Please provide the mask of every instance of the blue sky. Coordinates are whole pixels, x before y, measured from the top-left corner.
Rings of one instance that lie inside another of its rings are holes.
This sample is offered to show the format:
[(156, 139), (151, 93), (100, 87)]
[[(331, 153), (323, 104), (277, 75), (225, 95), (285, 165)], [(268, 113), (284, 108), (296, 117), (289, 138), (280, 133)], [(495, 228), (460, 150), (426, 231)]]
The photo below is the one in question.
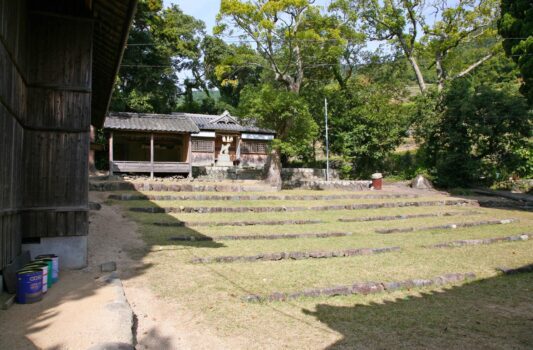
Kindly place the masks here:
[(206, 25), (207, 32), (212, 35), (212, 29), (215, 24), (215, 19), (220, 7), (220, 0), (164, 0), (165, 7), (171, 4), (177, 4), (185, 13), (190, 15), (203, 21)]

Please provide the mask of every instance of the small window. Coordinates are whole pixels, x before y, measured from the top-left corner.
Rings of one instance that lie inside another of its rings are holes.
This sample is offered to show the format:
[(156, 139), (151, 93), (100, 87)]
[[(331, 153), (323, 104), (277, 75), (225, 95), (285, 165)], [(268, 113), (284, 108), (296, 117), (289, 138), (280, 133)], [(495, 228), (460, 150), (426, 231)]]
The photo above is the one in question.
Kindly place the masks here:
[(267, 143), (263, 142), (245, 141), (244, 141), (241, 146), (241, 153), (246, 154), (267, 154), (268, 147)]
[(197, 139), (193, 139), (192, 142), (192, 151), (195, 152), (214, 152), (214, 141), (212, 140)]

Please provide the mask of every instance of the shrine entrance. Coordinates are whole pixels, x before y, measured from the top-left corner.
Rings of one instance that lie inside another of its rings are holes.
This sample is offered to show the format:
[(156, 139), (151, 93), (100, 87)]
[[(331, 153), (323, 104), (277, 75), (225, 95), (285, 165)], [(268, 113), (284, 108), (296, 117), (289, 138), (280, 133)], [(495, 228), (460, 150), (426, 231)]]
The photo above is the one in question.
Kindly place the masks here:
[(235, 133), (221, 133), (217, 132), (215, 138), (215, 164), (218, 166), (233, 166), (240, 158), (240, 135)]

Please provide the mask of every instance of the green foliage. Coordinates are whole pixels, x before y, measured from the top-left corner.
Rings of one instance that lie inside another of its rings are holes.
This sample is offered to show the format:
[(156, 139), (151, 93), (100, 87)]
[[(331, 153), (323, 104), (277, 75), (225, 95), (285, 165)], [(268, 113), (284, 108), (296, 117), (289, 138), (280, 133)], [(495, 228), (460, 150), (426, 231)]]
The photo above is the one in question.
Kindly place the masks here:
[(310, 149), (312, 142), (316, 136), (317, 130), (317, 126), (310, 113), (306, 101), (295, 93), (287, 91), (283, 89), (279, 89), (269, 84), (265, 84), (258, 88), (248, 87), (243, 90), (241, 96), (241, 103), (239, 107), (239, 114), (246, 119), (252, 119), (256, 122), (258, 126), (271, 128), (276, 131), (277, 137), (273, 146), (279, 150), (281, 154), (285, 159), (290, 156), (304, 156), (310, 153)]
[(413, 152), (409, 151), (398, 153), (391, 153), (386, 157), (383, 165), (385, 176), (388, 178), (395, 178), (401, 180), (410, 180), (420, 174), (428, 178), (433, 179), (425, 167), (424, 158), (418, 150)]
[(219, 38), (210, 36), (206, 36), (202, 43), (202, 47), (205, 76), (211, 83), (215, 87), (219, 90), (222, 102), (237, 108), (240, 100), (240, 93), (245, 86), (255, 85), (259, 84), (262, 70), (261, 59), (259, 55), (250, 47), (243, 45), (236, 45), (228, 44)]
[(407, 120), (405, 111), (394, 88), (384, 83), (372, 81), (367, 78), (349, 79), (346, 89), (342, 90), (335, 86), (331, 87), (328, 100), (330, 105), (330, 123), (331, 127), (330, 138), (330, 143), (332, 151), (345, 157), (350, 160), (353, 168), (353, 175), (360, 177), (366, 177), (370, 174), (377, 171), (384, 171), (383, 163), (387, 156), (399, 145), (407, 130)]
[[(342, 36), (341, 25), (335, 17), (323, 15), (313, 1), (307, 0), (222, 0), (220, 12), (217, 18), (218, 26), (214, 29), (217, 34), (233, 34), (235, 28), (242, 37), (254, 42), (257, 52), (262, 59), (260, 63), (262, 68), (268, 70), (272, 79), (282, 84), (290, 91), (299, 93), (305, 83), (305, 79), (311, 74), (312, 67), (317, 61), (323, 64), (330, 63), (338, 63), (338, 57), (342, 52), (345, 41)], [(314, 70), (313, 76), (319, 72)]]
[(422, 123), (418, 128), (426, 130), (421, 134), (424, 141), (423, 149), (425, 153), (426, 163), (432, 170), (438, 183), (445, 186), (454, 186), (479, 183), (488, 184), (505, 179), (512, 175), (528, 177), (532, 176), (531, 167), (531, 112), (527, 107), (525, 99), (519, 95), (516, 85), (511, 83), (497, 85), (480, 82), (475, 79), (461, 79), (454, 82), (447, 90), (444, 96), (442, 112), (425, 119), (426, 123)]
[(530, 105), (533, 105), (533, 3), (529, 0), (501, 0), (501, 18), (498, 23), (499, 30), (500, 34), (504, 37), (503, 46), (507, 55), (509, 56), (518, 64), (523, 81), (521, 89), (522, 94), (527, 98)]
[(139, 2), (135, 18), (128, 39), (128, 45), (125, 51), (110, 109), (117, 111), (151, 112), (158, 113), (169, 113), (175, 110), (179, 93), (177, 72), (187, 68), (194, 71), (197, 66), (200, 55), (199, 45), (204, 28), (204, 23), (184, 13), (175, 5), (163, 10), (162, 0), (143, 0)]

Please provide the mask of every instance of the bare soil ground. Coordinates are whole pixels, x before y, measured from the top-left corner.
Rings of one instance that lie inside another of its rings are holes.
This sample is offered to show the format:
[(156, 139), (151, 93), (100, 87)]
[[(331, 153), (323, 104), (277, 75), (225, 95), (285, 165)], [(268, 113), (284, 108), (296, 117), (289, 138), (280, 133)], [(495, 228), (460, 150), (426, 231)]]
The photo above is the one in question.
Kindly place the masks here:
[[(150, 289), (147, 275), (152, 267), (150, 263), (142, 260), (148, 248), (145, 243), (141, 240), (135, 223), (128, 219), (124, 218), (119, 207), (113, 207), (103, 204), (101, 210), (92, 214), (90, 228), (91, 239), (90, 254), (89, 258), (95, 266), (110, 260), (116, 261), (118, 274), (122, 281), (126, 296), (136, 316), (137, 322), (136, 329), (137, 349), (215, 349), (234, 348), (235, 344), (230, 341), (226, 342), (212, 334), (208, 328), (199, 326), (203, 322), (200, 315), (191, 313), (177, 302), (165, 300), (157, 295)], [(91, 193), (91, 201), (103, 202), (107, 195), (102, 193)]]

